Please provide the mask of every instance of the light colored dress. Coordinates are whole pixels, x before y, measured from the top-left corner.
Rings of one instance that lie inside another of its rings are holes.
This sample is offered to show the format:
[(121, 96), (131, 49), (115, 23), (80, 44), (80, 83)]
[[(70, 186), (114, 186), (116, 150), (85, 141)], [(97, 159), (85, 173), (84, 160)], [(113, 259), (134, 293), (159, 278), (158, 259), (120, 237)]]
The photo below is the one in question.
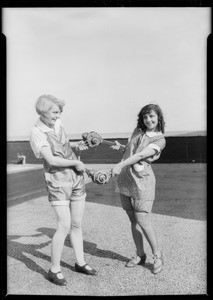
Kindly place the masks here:
[(79, 200), (85, 199), (86, 194), (85, 190), (85, 186), (84, 177), (82, 173), (78, 173), (74, 167), (60, 167), (50, 166), (41, 155), (40, 151), (42, 147), (49, 147), (51, 150), (53, 155), (61, 158), (73, 160), (77, 160), (77, 158), (71, 147), (69, 140), (66, 135), (62, 124), (59, 118), (55, 125), (55, 130), (48, 127), (39, 119), (34, 127), (32, 128), (30, 136), (30, 143), (36, 157), (43, 159), (43, 174), (48, 194), (49, 201), (59, 205), (69, 204), (70, 200), (74, 201)]
[[(124, 167), (118, 177), (117, 182), (117, 191), (121, 194), (126, 196), (131, 197), (131, 204), (133, 208), (137, 211), (146, 211), (150, 212), (155, 198), (155, 193), (156, 181), (155, 176), (152, 169), (151, 164), (146, 161), (142, 161), (134, 165)], [(144, 133), (136, 127), (127, 145), (123, 156), (123, 160), (124, 160), (136, 153), (141, 152), (144, 148), (149, 147), (155, 149), (157, 154), (161, 152), (165, 146), (166, 142), (162, 132)]]

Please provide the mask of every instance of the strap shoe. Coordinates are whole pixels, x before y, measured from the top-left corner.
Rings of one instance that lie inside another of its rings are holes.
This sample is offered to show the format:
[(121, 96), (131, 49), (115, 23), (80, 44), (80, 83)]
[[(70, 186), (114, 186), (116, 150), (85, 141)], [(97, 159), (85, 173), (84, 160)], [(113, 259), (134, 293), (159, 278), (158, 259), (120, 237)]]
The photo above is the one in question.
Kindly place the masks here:
[(154, 255), (154, 258), (153, 271), (154, 274), (157, 274), (162, 270), (164, 262), (162, 254), (160, 256)]
[(88, 266), (88, 264), (86, 264), (82, 266), (79, 266), (76, 262), (75, 264), (75, 270), (78, 272), (83, 273), (89, 275), (97, 275), (97, 271), (94, 269)]
[(49, 269), (48, 275), (48, 279), (52, 282), (57, 285), (64, 286), (68, 285), (67, 284), (67, 282), (65, 278), (58, 278), (57, 274), (58, 275), (60, 272), (62, 275), (61, 271), (60, 271), (56, 273), (55, 273), (50, 270)]
[(127, 262), (125, 266), (128, 267), (134, 267), (138, 265), (145, 265), (146, 258), (146, 254), (144, 254), (144, 255), (140, 257), (140, 256), (133, 257), (132, 259)]

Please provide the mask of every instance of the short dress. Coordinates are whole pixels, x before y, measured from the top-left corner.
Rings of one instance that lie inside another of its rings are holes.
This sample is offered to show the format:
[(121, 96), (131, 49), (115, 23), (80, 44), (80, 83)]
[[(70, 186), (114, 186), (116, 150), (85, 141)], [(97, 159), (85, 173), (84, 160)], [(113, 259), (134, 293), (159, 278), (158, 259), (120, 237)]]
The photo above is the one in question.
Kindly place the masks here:
[(43, 159), (43, 175), (48, 195), (49, 202), (53, 205), (65, 205), (70, 203), (70, 201), (85, 200), (86, 194), (85, 187), (85, 183), (83, 174), (79, 172), (73, 167), (60, 167), (50, 166), (44, 159), (41, 155), (40, 152), (41, 147), (50, 147), (53, 155), (61, 158), (73, 160), (77, 160), (77, 158), (71, 147), (69, 140), (66, 135), (62, 124), (58, 118), (56, 126), (58, 130), (53, 130), (49, 128), (40, 120), (38, 120), (35, 127), (31, 130), (30, 143), (33, 150), (36, 156)]
[[(142, 161), (142, 165), (143, 167), (141, 171), (137, 170), (134, 165), (127, 166), (123, 168), (117, 179), (117, 186), (116, 191), (121, 194), (121, 199), (122, 205), (125, 210), (133, 210), (139, 212), (145, 211), (147, 212), (151, 212), (153, 204), (155, 198), (155, 194), (156, 180), (150, 163), (146, 161)], [(127, 158), (136, 153), (140, 152), (148, 146), (154, 149), (159, 153), (162, 151), (166, 144), (165, 138), (161, 132), (155, 133), (151, 136), (137, 128), (135, 128), (130, 140), (127, 145), (123, 156), (123, 160), (127, 159)]]

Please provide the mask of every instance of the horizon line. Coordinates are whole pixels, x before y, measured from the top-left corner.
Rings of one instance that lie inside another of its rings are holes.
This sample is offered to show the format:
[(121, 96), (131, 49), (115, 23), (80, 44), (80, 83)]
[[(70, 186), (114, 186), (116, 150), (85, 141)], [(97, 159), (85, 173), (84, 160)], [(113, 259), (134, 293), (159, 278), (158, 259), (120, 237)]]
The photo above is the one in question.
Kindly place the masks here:
[[(165, 137), (180, 136), (206, 136), (207, 131), (205, 130), (184, 130), (180, 131), (168, 131), (164, 133)], [(130, 137), (132, 132), (117, 132), (113, 133), (98, 133), (105, 139), (113, 139), (117, 138), (119, 139), (124, 138), (128, 138)], [(18, 141), (29, 141), (30, 137), (29, 139), (30, 136), (8, 136), (7, 138), (7, 142)], [(82, 139), (82, 138), (81, 134), (67, 134), (67, 137), (72, 140), (77, 140)]]

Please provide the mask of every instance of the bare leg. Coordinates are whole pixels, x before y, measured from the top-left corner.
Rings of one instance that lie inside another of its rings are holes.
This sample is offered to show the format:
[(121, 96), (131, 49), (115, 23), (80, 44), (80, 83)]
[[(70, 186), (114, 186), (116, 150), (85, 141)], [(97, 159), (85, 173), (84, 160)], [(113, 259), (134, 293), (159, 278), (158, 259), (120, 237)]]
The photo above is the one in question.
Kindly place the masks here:
[(144, 249), (143, 236), (140, 230), (141, 229), (137, 222), (134, 211), (132, 210), (130, 211), (126, 211), (127, 214), (131, 222), (131, 230), (133, 238), (136, 248), (136, 254), (141, 257), (142, 256), (144, 255)]
[(142, 229), (152, 250), (152, 253), (155, 255), (160, 255), (160, 252), (158, 246), (157, 236), (151, 221), (151, 217), (149, 213), (143, 212), (135, 212), (135, 216), (138, 223)]
[(60, 261), (65, 239), (70, 229), (70, 213), (69, 206), (53, 206), (54, 211), (55, 213), (57, 224), (57, 230), (54, 235), (52, 240), (51, 249), (51, 258), (52, 264), (51, 271), (55, 273), (60, 271)]
[(72, 244), (75, 256), (76, 262), (78, 265), (83, 266), (85, 263), (84, 259), (83, 244), (82, 224), (83, 215), (84, 211), (85, 204), (85, 200), (81, 200), (79, 201), (73, 201), (72, 200), (70, 209), (71, 211), (71, 225), (70, 236), (71, 244)]

